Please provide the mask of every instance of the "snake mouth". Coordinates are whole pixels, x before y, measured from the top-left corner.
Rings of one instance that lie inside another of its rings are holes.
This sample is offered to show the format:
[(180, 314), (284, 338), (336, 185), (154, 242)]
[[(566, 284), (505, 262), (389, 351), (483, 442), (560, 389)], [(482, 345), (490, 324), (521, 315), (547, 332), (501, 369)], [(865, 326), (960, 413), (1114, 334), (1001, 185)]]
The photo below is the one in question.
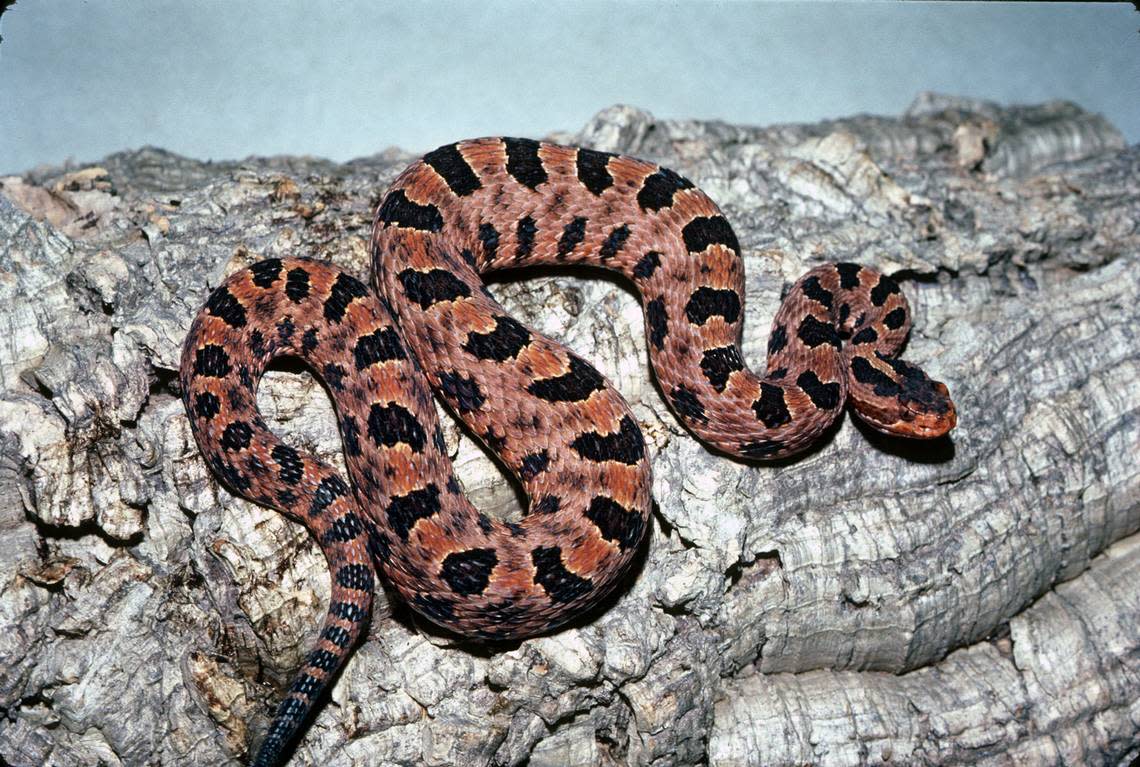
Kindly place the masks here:
[(863, 421), (878, 431), (888, 435), (923, 440), (934, 440), (946, 435), (957, 426), (957, 413), (953, 404), (947, 397), (944, 408), (920, 409), (913, 407), (913, 403), (902, 403), (901, 412), (896, 412), (892, 418), (880, 413), (870, 412), (856, 408), (857, 413)]
[(917, 439), (936, 439), (944, 436), (957, 426), (957, 418), (955, 408), (951, 405), (945, 413), (922, 413), (912, 421), (898, 422), (898, 428), (893, 433)]

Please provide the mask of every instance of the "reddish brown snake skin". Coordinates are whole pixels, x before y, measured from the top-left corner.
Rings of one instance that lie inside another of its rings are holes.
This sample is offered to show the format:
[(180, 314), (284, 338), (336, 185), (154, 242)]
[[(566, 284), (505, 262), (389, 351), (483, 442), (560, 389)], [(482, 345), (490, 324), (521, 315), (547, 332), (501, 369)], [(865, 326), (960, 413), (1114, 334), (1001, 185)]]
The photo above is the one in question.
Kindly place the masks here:
[[(746, 369), (739, 348), (743, 316), (743, 270), (737, 238), (715, 204), (688, 180), (665, 168), (627, 157), (512, 138), (486, 138), (440, 147), (401, 173), (377, 209), (372, 243), (374, 292), (335, 266), (303, 259), (268, 259), (236, 273), (214, 291), (188, 331), (181, 364), (182, 393), (195, 437), (211, 469), (235, 492), (303, 523), (320, 543), (333, 576), (330, 606), (320, 638), (279, 709), (254, 764), (275, 764), (322, 690), (347, 657), (369, 613), (376, 568), (417, 613), (458, 634), (490, 640), (517, 639), (549, 631), (594, 605), (620, 581), (644, 536), (651, 506), (650, 467), (639, 426), (616, 389), (583, 358), (513, 320), (482, 286), (481, 272), (539, 264), (584, 264), (612, 269), (633, 281), (642, 297), (652, 366), (671, 407), (688, 429), (709, 447), (750, 460), (783, 457), (807, 448), (850, 404), (861, 419), (883, 433), (922, 438), (940, 437), (956, 425), (955, 411), (945, 386), (895, 357), (910, 329), (909, 307), (896, 282), (866, 266), (830, 264), (814, 268), (792, 286), (775, 318), (768, 346), (768, 374), (763, 378)], [(297, 355), (323, 378), (335, 401), (351, 485), (326, 463), (287, 446), (267, 428), (256, 407), (256, 388), (267, 363), (279, 355)], [(488, 518), (467, 502), (453, 473), (426, 382), (522, 483), (530, 500), (529, 513), (519, 525)]]

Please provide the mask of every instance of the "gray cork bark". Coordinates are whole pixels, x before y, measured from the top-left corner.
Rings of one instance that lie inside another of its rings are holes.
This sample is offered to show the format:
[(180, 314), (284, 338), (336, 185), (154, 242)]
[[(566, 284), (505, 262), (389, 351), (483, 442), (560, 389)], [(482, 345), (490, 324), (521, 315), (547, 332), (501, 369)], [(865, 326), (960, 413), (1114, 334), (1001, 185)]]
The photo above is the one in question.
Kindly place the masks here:
[[(746, 356), (758, 368), (782, 287), (823, 260), (856, 260), (896, 275), (912, 302), (916, 323), (906, 356), (951, 387), (961, 419), (952, 439), (918, 445), (878, 436), (848, 418), (811, 454), (774, 465), (748, 465), (709, 452), (678, 425), (650, 378), (639, 303), (627, 284), (595, 274), (504, 275), (491, 289), (522, 320), (565, 341), (608, 375), (633, 405), (652, 451), (656, 512), (646, 559), (625, 589), (598, 614), (560, 633), (492, 651), (442, 636), (382, 596), (370, 630), (297, 748), (294, 765), (572, 765), (1125, 764), (1140, 753), (1140, 207), (1140, 153), (1101, 118), (1064, 103), (1013, 108), (926, 93), (903, 115), (762, 128), (660, 119), (628, 107), (606, 109), (578, 133), (553, 138), (657, 160), (693, 179), (721, 204), (740, 237), (747, 264)], [(237, 765), (264, 734), (270, 711), (314, 637), (329, 590), (324, 559), (303, 529), (220, 488), (197, 453), (178, 397), (175, 368), (192, 315), (224, 275), (266, 256), (325, 258), (366, 277), (371, 208), (412, 154), (397, 149), (342, 165), (293, 156), (211, 164), (148, 148), (107, 157), (99, 166), (40, 169), (0, 181), (0, 763), (15, 765)], [(258, 395), (266, 419), (295, 444), (336, 462), (340, 448), (329, 400), (313, 377), (286, 367), (268, 374)], [(448, 441), (466, 489), (480, 509), (509, 518), (522, 513), (518, 493), (485, 452), (445, 418)]]

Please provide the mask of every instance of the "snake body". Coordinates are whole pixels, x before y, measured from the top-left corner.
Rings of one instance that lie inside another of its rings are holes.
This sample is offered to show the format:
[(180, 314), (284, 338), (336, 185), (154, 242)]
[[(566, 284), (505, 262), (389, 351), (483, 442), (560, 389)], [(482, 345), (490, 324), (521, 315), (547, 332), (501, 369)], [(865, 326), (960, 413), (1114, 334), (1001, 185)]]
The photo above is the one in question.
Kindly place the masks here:
[[(319, 640), (279, 708), (255, 764), (274, 764), (356, 641), (370, 610), (376, 568), (414, 611), (454, 633), (489, 640), (518, 639), (551, 630), (595, 604), (618, 584), (643, 540), (651, 508), (650, 467), (641, 431), (629, 407), (604, 377), (574, 352), (512, 319), (481, 283), (482, 272), (540, 264), (583, 264), (608, 268), (630, 278), (642, 297), (652, 368), (672, 410), (692, 433), (716, 450), (747, 459), (774, 459), (804, 450), (851, 404), (858, 416), (879, 431), (920, 438), (940, 437), (956, 424), (947, 388), (896, 356), (911, 327), (907, 303), (895, 280), (868, 267), (840, 263), (815, 267), (790, 288), (772, 324), (765, 377), (746, 369), (739, 346), (743, 314), (743, 269), (737, 237), (715, 204), (686, 178), (649, 162), (601, 152), (510, 138), (487, 138), (446, 145), (426, 155), (399, 175), (377, 209), (372, 242), (374, 291), (338, 267), (305, 259), (266, 259), (232, 275), (214, 291), (188, 331), (181, 364), (181, 390), (195, 437), (210, 467), (234, 492), (301, 521), (319, 541), (333, 574), (331, 601)], [(297, 355), (324, 380), (334, 399), (351, 484), (321, 460), (286, 445), (267, 428), (256, 407), (256, 388), (267, 363), (281, 355)], [(530, 500), (529, 513), (518, 525), (489, 518), (467, 502), (454, 475), (426, 382), (521, 482)]]

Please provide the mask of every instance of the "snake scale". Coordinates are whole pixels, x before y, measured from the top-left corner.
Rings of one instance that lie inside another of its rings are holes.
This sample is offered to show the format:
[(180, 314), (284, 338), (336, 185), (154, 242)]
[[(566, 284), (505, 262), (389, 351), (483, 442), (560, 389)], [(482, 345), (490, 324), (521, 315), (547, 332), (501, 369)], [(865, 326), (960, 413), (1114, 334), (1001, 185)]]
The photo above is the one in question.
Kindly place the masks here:
[[(880, 432), (919, 438), (943, 436), (957, 421), (946, 387), (897, 357), (911, 325), (907, 303), (895, 280), (868, 267), (843, 262), (816, 267), (791, 286), (773, 322), (764, 377), (746, 368), (739, 345), (743, 318), (743, 267), (737, 237), (717, 206), (687, 179), (669, 169), (625, 156), (513, 138), (486, 138), (447, 145), (425, 155), (397, 178), (377, 208), (372, 240), (373, 290), (336, 266), (302, 258), (263, 260), (232, 275), (212, 293), (190, 328), (181, 359), (181, 389), (194, 435), (209, 466), (234, 492), (301, 521), (318, 541), (332, 571), (332, 597), (319, 639), (278, 710), (254, 763), (274, 765), (351, 649), (370, 613), (376, 570), (417, 613), (457, 634), (487, 640), (517, 639), (549, 631), (596, 604), (621, 580), (645, 535), (651, 507), (650, 464), (639, 425), (616, 389), (582, 357), (513, 319), (482, 285), (482, 272), (541, 264), (582, 264), (608, 268), (633, 281), (643, 301), (649, 353), (657, 380), (675, 414), (705, 445), (743, 459), (774, 459), (806, 449), (850, 404), (859, 417)], [(299, 357), (325, 381), (335, 403), (351, 484), (326, 463), (286, 445), (267, 428), (256, 407), (256, 388), (267, 363), (283, 354)], [(521, 482), (530, 500), (529, 514), (518, 524), (487, 517), (469, 503), (455, 478), (427, 384)]]

